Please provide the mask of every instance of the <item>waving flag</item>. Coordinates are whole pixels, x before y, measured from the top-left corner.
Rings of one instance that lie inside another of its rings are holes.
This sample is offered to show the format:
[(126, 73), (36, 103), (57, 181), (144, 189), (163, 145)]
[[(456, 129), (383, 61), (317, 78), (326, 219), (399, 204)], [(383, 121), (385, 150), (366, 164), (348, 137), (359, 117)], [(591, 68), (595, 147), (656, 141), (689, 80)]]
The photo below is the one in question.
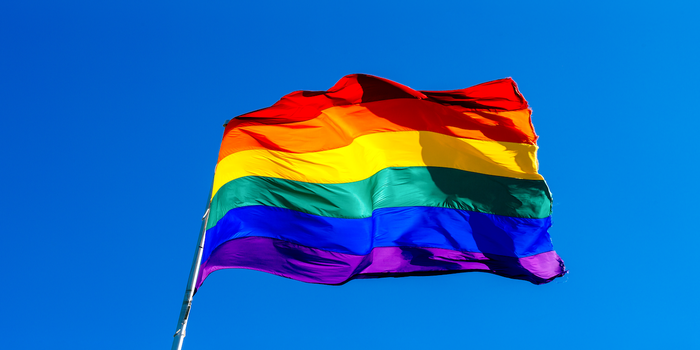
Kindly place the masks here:
[(512, 79), (502, 79), (455, 91), (417, 91), (386, 79), (360, 74), (346, 76), (328, 91), (302, 91), (289, 94), (270, 107), (234, 118), (226, 127), (217, 164), (197, 287), (215, 270), (226, 268), (249, 268), (312, 283), (340, 284), (354, 278), (435, 274), (465, 271), (482, 271), (542, 284), (566, 273), (562, 259), (554, 252), (548, 230), (551, 225), (551, 193), (538, 171), (536, 136), (530, 120), (531, 110)]

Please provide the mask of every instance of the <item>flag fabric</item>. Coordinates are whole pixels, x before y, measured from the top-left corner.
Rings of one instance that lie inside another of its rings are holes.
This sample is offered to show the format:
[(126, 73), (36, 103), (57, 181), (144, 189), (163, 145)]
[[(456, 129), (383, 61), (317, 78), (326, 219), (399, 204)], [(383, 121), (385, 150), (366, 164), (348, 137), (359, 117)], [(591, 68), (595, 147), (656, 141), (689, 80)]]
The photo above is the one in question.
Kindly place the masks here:
[(551, 193), (538, 170), (536, 136), (531, 121), (531, 111), (512, 78), (502, 79), (459, 90), (443, 91), (418, 91), (383, 78), (358, 74), (344, 77), (328, 91), (298, 91), (285, 96), (273, 106), (233, 118), (226, 127), (216, 168), (197, 289), (211, 272), (225, 268), (249, 268), (311, 283), (342, 284), (354, 278), (437, 274), (467, 271), (482, 271), (541, 284), (567, 273), (562, 260), (554, 251), (548, 231), (551, 225)]

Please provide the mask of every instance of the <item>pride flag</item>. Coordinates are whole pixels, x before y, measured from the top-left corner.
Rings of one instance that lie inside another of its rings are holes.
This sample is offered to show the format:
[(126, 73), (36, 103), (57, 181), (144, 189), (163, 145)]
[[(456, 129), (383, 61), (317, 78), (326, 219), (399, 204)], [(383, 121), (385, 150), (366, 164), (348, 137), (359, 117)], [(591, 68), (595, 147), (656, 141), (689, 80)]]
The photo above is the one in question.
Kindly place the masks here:
[(312, 283), (340, 284), (354, 278), (435, 274), (465, 271), (484, 271), (537, 284), (546, 283), (566, 273), (562, 259), (554, 252), (548, 230), (551, 225), (551, 193), (538, 171), (536, 136), (530, 120), (531, 110), (512, 79), (502, 79), (459, 90), (443, 91), (418, 91), (382, 78), (358, 74), (344, 77), (328, 91), (298, 91), (285, 96), (273, 106), (233, 118), (226, 127), (216, 168), (197, 289), (211, 272), (225, 268), (249, 268)]

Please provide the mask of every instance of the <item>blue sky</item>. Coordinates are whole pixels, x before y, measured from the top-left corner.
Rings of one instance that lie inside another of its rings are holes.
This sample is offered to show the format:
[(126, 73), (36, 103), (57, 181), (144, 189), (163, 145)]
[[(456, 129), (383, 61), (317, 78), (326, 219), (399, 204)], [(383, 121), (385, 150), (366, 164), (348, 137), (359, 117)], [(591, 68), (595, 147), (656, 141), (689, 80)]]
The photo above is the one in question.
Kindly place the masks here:
[(247, 269), (214, 272), (195, 298), (184, 349), (350, 349), (495, 348), (539, 349), (692, 348), (700, 346), (697, 266), (698, 131), (700, 116), (697, 110), (700, 51), (699, 6), (694, 1), (542, 2), (474, 2), (466, 1), (240, 2), (26, 1), (0, 4), (0, 218), (3, 275), (1, 328), (6, 349), (156, 349), (170, 346), (223, 130), (224, 120), (269, 105), (294, 90), (326, 90), (345, 74), (364, 73), (381, 76), (422, 91), (455, 89), (512, 76), (533, 109), (533, 120), (539, 137), (541, 171), (554, 193), (552, 240), (571, 273), (543, 287), (482, 273), (353, 281), (342, 286), (311, 285)]

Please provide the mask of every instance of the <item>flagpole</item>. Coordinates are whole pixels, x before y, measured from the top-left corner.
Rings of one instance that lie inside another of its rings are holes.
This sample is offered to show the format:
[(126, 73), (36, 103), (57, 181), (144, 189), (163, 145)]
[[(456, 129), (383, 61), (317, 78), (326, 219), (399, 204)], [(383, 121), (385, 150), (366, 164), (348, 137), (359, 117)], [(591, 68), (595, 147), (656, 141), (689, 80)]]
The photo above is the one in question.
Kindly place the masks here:
[(180, 313), (171, 350), (180, 350), (186, 334), (186, 329), (192, 302), (196, 282), (199, 272), (206, 232), (206, 226), (208, 221), (210, 209), (210, 199), (207, 204), (207, 208), (203, 217), (198, 242), (192, 264)]
[[(205, 213), (202, 220), (198, 242), (194, 256), (189, 276), (178, 322), (172, 345), (171, 350), (181, 350), (186, 333), (186, 328), (188, 321), (197, 279), (199, 272), (206, 233), (206, 229), (210, 213), (211, 199), (213, 188), (213, 180), (210, 188), (210, 192), (207, 198), (207, 205)], [(223, 125), (225, 128), (228, 123), (229, 119)]]

